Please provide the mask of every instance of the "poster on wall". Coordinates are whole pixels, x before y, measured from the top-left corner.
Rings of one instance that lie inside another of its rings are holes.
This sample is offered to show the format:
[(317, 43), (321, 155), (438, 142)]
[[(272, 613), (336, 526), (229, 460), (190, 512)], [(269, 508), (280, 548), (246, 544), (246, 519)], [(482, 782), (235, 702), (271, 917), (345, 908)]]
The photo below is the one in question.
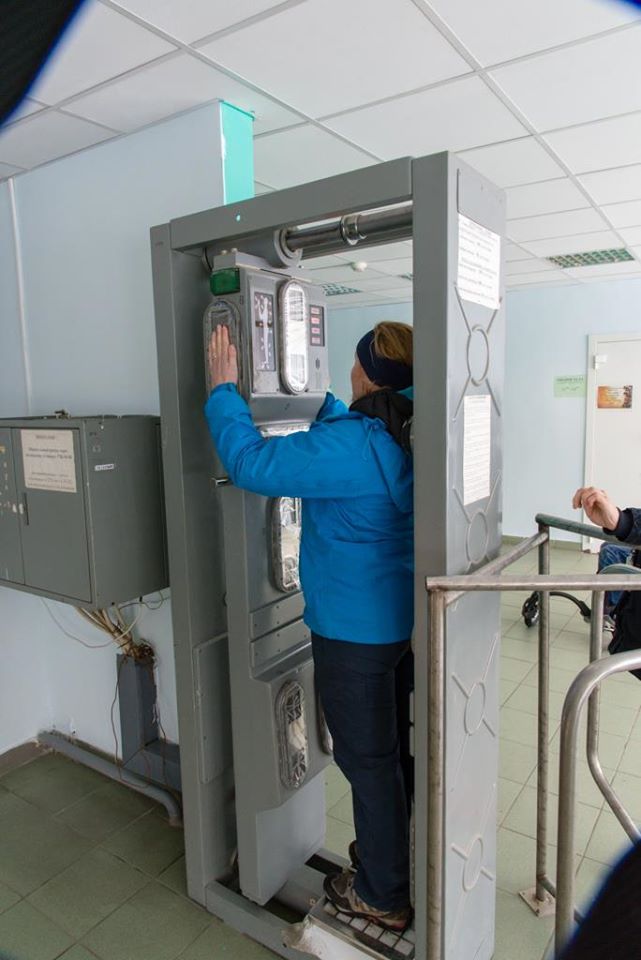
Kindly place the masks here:
[(633, 385), (625, 385), (623, 386), (598, 386), (597, 391), (597, 405), (598, 409), (632, 409)]

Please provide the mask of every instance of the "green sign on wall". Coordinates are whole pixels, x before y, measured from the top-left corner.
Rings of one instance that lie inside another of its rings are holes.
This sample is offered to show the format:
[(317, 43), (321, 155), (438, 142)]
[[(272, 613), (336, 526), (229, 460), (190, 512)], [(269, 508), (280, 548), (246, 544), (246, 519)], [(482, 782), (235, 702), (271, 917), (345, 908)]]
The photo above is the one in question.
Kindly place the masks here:
[(554, 398), (581, 397), (586, 397), (586, 377), (583, 373), (582, 375), (573, 375), (559, 376), (554, 378)]

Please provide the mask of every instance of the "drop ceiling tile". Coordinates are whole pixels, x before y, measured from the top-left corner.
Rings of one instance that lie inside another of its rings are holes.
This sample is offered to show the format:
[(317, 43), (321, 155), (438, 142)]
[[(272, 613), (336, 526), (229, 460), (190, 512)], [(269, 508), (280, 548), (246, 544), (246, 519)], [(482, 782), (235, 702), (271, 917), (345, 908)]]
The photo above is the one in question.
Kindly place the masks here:
[(606, 229), (607, 225), (601, 216), (592, 208), (585, 209), (512, 220), (508, 221), (506, 229), (509, 238), (519, 243), (530, 240), (536, 240), (559, 236), (568, 236), (573, 234), (593, 232)]
[(535, 273), (526, 273), (518, 275), (513, 275), (506, 279), (506, 284), (510, 287), (521, 284), (536, 284), (547, 283), (552, 284), (561, 281), (568, 280), (563, 270), (552, 270)]
[(507, 242), (505, 244), (505, 258), (506, 262), (527, 260), (531, 258), (531, 254), (515, 245)]
[(488, 143), (520, 137), (526, 130), (479, 77), (468, 77), (436, 88), (369, 107), (325, 121), (326, 125), (367, 149), (384, 158), (408, 155), (418, 156), (447, 149), (458, 151)]
[(557, 269), (555, 265), (543, 260), (536, 258), (529, 258), (531, 259), (514, 262), (506, 263), (505, 270), (506, 278), (521, 274), (542, 272)]
[(36, 99), (51, 105), (176, 49), (173, 45), (133, 22), (121, 14), (91, 0), (77, 14), (31, 92)]
[(522, 245), (536, 257), (545, 257), (618, 248), (621, 244), (620, 240), (613, 231), (602, 231), (600, 232), (538, 240), (524, 241)]
[(182, 54), (150, 66), (72, 101), (65, 109), (77, 115), (127, 132), (212, 100), (222, 99), (256, 115), (255, 133), (271, 130), (298, 122), (299, 117), (237, 81), (230, 78), (213, 67), (187, 54)]
[(279, 4), (283, 0), (236, 0), (232, 3), (208, 0), (130, 0), (116, 0), (118, 6), (133, 13), (181, 41), (189, 43), (229, 27)]
[[(641, 261), (641, 246), (633, 246), (629, 248), (631, 253), (637, 257), (637, 259)], [(640, 236), (640, 240), (641, 242), (641, 238)]]
[(614, 167), (637, 163), (641, 161), (641, 113), (599, 121), (548, 134), (544, 138), (553, 149), (574, 173), (582, 173)]
[(54, 111), (48, 111), (5, 129), (0, 134), (0, 162), (30, 168), (73, 152), (112, 137), (113, 133), (84, 120)]
[(572, 278), (581, 280), (596, 277), (611, 277), (624, 276), (641, 273), (641, 265), (637, 260), (618, 263), (606, 264), (598, 264), (582, 267), (564, 269), (564, 272)]
[(486, 66), (604, 31), (639, 18), (639, 12), (629, 5), (598, 0), (539, 0), (535, 2), (516, 3), (512, 0), (429, 0), (429, 4), (445, 21), (474, 55)]
[(629, 166), (585, 174), (578, 178), (596, 203), (601, 204), (617, 203), (641, 198), (641, 164), (634, 164)]
[(361, 260), (366, 262), (375, 264), (380, 260), (386, 261), (396, 259), (411, 257), (412, 251), (412, 241), (399, 241), (371, 247), (363, 247), (357, 246), (350, 251), (338, 254), (339, 257), (350, 262)]
[(572, 285), (577, 286), (580, 282), (567, 278), (561, 279), (557, 278), (549, 282), (541, 280), (532, 283), (524, 282), (508, 286), (510, 294), (516, 294), (520, 292), (525, 292), (529, 290), (540, 290), (543, 286), (555, 287)]
[(309, 274), (313, 271), (326, 267), (334, 266), (335, 267), (345, 267), (345, 261), (334, 255), (327, 255), (316, 257), (304, 257), (300, 265), (300, 269)]
[(349, 0), (308, 0), (199, 48), (201, 52), (290, 104), (315, 117), (329, 114), (420, 87), (454, 76), (470, 72), (468, 65), (410, 0)]
[(370, 165), (375, 161), (371, 157), (316, 127), (309, 124), (261, 137), (255, 141), (255, 174), (259, 180), (270, 183), (277, 189), (323, 178)]
[(332, 310), (356, 306), (374, 305), (382, 301), (376, 294), (367, 294), (360, 291), (358, 293), (338, 295), (332, 295), (327, 299), (328, 308)]
[(369, 269), (362, 272), (354, 271), (351, 267), (342, 263), (338, 265), (308, 270), (307, 275), (317, 283), (342, 283), (348, 285), (360, 286), (370, 282), (382, 281), (389, 286), (389, 278), (373, 270)]
[[(617, 279), (616, 277), (600, 276), (596, 276), (592, 277), (586, 278), (581, 283), (592, 284), (610, 282)], [(637, 283), (641, 280), (641, 272), (627, 275), (618, 279), (622, 281), (633, 281)]]
[(4, 123), (12, 123), (26, 116), (31, 115), (43, 109), (45, 105), (38, 102), (30, 98), (24, 98), (18, 107)]
[[(3, 163), (0, 163), (0, 179), (6, 179), (14, 175), (24, 172), (24, 168), (19, 167)], [(0, 146), (2, 141), (0, 140)]]
[(623, 228), (619, 231), (626, 244), (636, 245), (641, 243), (641, 226), (635, 226), (637, 227)]
[(641, 199), (636, 201), (604, 205), (602, 208), (604, 214), (610, 221), (615, 228), (635, 226), (641, 225)]
[(641, 59), (641, 28), (637, 26), (630, 29), (557, 51), (545, 54), (493, 71), (491, 75), (515, 104), (538, 130), (550, 130), (641, 109), (641, 85), (638, 81), (638, 66)]
[(507, 215), (510, 219), (514, 218), (525, 217), (581, 208), (589, 206), (589, 202), (586, 198), (571, 180), (566, 178), (513, 187), (507, 189)]
[(413, 260), (411, 256), (407, 258), (402, 258), (386, 261), (377, 261), (375, 265), (377, 270), (379, 270), (383, 273), (396, 277), (400, 277), (404, 274), (408, 274), (413, 272)]
[(461, 153), (461, 158), (498, 186), (502, 188), (562, 177), (564, 172), (545, 149), (531, 136), (493, 145)]

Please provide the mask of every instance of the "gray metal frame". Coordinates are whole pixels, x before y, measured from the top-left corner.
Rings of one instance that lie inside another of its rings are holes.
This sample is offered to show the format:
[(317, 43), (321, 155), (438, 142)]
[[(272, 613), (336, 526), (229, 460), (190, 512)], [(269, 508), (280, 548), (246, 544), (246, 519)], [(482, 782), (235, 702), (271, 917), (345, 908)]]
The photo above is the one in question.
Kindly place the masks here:
[[(495, 835), (494, 819), (497, 755), (499, 606), (495, 598), (468, 597), (446, 616), (447, 652), (441, 660), (431, 655), (424, 577), (444, 573), (468, 573), (497, 554), (500, 542), (503, 312), (461, 299), (457, 286), (459, 213), (502, 235), (504, 231), (504, 196), (476, 172), (448, 153), (414, 160), (406, 158), (179, 219), (151, 230), (167, 511), (189, 894), (216, 914), (288, 958), (298, 955), (282, 943), (282, 921), (244, 898), (224, 881), (230, 874), (236, 848), (227, 646), (222, 547), (222, 498), (237, 493), (230, 487), (213, 487), (213, 453), (201, 411), (204, 399), (201, 318), (208, 299), (207, 276), (200, 262), (234, 249), (273, 260), (275, 248), (282, 252), (281, 265), (288, 265), (285, 243), (300, 225), (394, 204), (413, 204), (409, 223), (406, 208), (390, 220), (392, 235), (373, 231), (361, 247), (410, 234), (414, 241), (414, 340), (417, 372), (414, 421), (416, 569), (414, 738), (416, 773), (415, 818), (416, 957), (434, 960), (489, 960), (493, 951)], [(480, 503), (465, 506), (462, 496), (464, 397), (481, 394), (492, 398), (491, 496)], [(280, 891), (279, 900), (296, 904), (304, 913), (320, 889), (324, 861), (320, 871), (309, 865)], [(466, 702), (480, 690), (483, 698), (482, 724), (466, 728)], [(337, 231), (341, 237), (358, 233), (354, 220)], [(442, 718), (445, 710), (451, 735), (442, 739)]]

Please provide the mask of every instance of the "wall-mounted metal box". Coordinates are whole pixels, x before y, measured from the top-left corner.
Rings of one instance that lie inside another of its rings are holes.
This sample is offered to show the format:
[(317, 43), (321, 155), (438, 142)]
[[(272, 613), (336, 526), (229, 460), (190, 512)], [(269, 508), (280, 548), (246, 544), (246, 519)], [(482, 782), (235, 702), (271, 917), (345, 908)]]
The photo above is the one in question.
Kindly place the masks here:
[(104, 608), (166, 587), (168, 583), (162, 478), (159, 418), (151, 416), (101, 416), (76, 418), (36, 417), (0, 420), (0, 580), (2, 584), (88, 608)]

